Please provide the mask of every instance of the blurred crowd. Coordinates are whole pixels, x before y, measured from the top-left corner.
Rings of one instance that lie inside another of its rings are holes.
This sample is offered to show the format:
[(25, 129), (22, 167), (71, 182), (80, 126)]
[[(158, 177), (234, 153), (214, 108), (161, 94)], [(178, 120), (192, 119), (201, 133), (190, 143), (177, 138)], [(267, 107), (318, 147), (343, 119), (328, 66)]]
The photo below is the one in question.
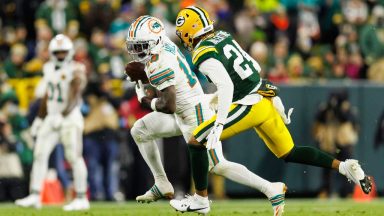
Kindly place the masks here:
[[(365, 79), (384, 83), (384, 0), (185, 0), (181, 1), (175, 0), (0, 0), (0, 160), (8, 160), (15, 167), (9, 168), (0, 166), (0, 179), (8, 179), (25, 177), (20, 184), (25, 185), (28, 180), (32, 159), (33, 138), (27, 132), (36, 112), (36, 105), (43, 92), (37, 87), (42, 74), (42, 66), (49, 58), (48, 43), (56, 33), (65, 33), (75, 42), (75, 59), (86, 65), (89, 84), (84, 96), (83, 112), (85, 117), (84, 153), (90, 176), (91, 197), (98, 200), (100, 192), (105, 200), (114, 200), (120, 179), (130, 182), (129, 173), (136, 172), (137, 175), (148, 175), (145, 164), (132, 158), (140, 157), (129, 133), (129, 129), (137, 119), (149, 112), (142, 107), (136, 99), (132, 85), (124, 82), (124, 68), (128, 58), (125, 49), (126, 32), (132, 20), (141, 15), (150, 14), (159, 18), (165, 23), (168, 37), (177, 42), (174, 30), (174, 20), (179, 9), (189, 5), (196, 4), (206, 9), (214, 20), (216, 28), (231, 32), (237, 40), (261, 65), (263, 77), (279, 83), (290, 83), (306, 81), (337, 79)], [(126, 198), (136, 193), (141, 188), (124, 188)], [(66, 182), (65, 166), (59, 174), (61, 181)], [(62, 160), (59, 148), (56, 161)], [(60, 163), (51, 162), (51, 166), (57, 167)], [(70, 183), (63, 183), (64, 187), (70, 187)], [(131, 155), (123, 157), (119, 158), (119, 154)]]

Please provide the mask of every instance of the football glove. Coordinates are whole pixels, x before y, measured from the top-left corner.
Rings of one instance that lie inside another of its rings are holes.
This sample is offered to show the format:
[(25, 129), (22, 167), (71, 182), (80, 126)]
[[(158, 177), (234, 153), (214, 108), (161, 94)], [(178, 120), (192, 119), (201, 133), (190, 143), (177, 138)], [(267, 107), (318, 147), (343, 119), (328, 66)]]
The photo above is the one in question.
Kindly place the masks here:
[(276, 96), (272, 98), (272, 101), (275, 108), (280, 115), (286, 125), (290, 124), (291, 122), (291, 121), (290, 117), (294, 109), (292, 108), (289, 109), (287, 114), (285, 114), (285, 108), (280, 97)]
[(207, 137), (207, 143), (206, 148), (209, 150), (217, 148), (219, 145), (220, 137), (222, 133), (223, 129), (223, 124), (219, 123), (215, 123), (214, 126)]
[(139, 81), (137, 82), (135, 88), (137, 96), (139, 102), (141, 103), (142, 99), (142, 98), (146, 96), (145, 92), (144, 85), (143, 85), (141, 80), (137, 80)]
[(280, 91), (278, 87), (274, 85), (270, 81), (266, 79), (262, 79), (262, 82), (257, 92), (259, 94), (265, 97), (273, 97), (278, 96), (279, 92)]

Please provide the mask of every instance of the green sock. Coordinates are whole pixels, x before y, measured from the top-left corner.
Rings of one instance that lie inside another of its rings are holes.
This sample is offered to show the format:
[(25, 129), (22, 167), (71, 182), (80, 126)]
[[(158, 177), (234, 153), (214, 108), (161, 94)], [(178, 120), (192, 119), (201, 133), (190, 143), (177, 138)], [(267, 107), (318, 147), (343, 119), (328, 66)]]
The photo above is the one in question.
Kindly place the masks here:
[(200, 191), (208, 188), (208, 167), (209, 165), (207, 151), (205, 147), (203, 146), (199, 147), (201, 146), (191, 145), (189, 143), (188, 147), (190, 156), (192, 175), (195, 185), (195, 189)]
[(316, 148), (307, 146), (295, 146), (290, 153), (286, 156), (284, 160), (287, 162), (291, 162), (304, 164), (316, 166), (326, 168), (332, 168), (332, 163), (335, 158), (328, 154)]

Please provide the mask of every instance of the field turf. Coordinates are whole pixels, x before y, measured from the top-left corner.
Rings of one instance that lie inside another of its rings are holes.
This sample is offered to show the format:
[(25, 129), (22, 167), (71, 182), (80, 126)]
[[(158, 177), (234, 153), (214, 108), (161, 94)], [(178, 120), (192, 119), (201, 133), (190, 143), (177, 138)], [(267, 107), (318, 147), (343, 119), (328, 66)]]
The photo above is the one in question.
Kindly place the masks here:
[[(186, 213), (185, 214), (177, 213), (170, 207), (168, 202), (163, 201), (150, 204), (141, 204), (134, 202), (115, 203), (95, 202), (91, 204), (92, 210), (83, 212), (63, 212), (59, 206), (48, 206), (40, 210), (19, 208), (10, 203), (6, 203), (0, 204), (0, 216), (59, 216), (63, 215), (67, 216), (110, 216), (119, 215), (145, 216), (168, 215), (181, 215), (185, 216), (198, 214)], [(314, 199), (290, 199), (286, 201), (285, 216), (384, 216), (384, 199), (379, 199), (365, 203), (360, 203), (349, 200), (331, 200), (321, 201)], [(210, 215), (215, 216), (254, 216), (272, 216), (272, 211), (268, 201), (260, 199), (255, 200), (248, 199), (244, 200), (213, 201)]]

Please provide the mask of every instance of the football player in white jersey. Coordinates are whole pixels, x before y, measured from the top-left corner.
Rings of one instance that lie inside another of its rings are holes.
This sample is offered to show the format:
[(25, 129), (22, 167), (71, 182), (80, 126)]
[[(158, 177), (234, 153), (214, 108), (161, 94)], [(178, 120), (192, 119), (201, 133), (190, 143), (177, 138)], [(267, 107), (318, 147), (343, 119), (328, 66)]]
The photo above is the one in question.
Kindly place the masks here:
[[(161, 92), (159, 98), (151, 98), (146, 96), (143, 85), (140, 81), (136, 86), (136, 91), (138, 99), (141, 103), (151, 108), (154, 112), (148, 114), (136, 122), (130, 131), (144, 159), (148, 165), (155, 179), (155, 185), (143, 195), (135, 199), (140, 202), (151, 202), (163, 198), (171, 198), (174, 194), (174, 190), (165, 173), (155, 139), (183, 135), (187, 143), (190, 139), (193, 131), (198, 124), (214, 115), (214, 111), (211, 111), (200, 84), (195, 75), (191, 70), (185, 58), (177, 46), (165, 35), (164, 26), (159, 19), (149, 16), (141, 16), (132, 23), (128, 31), (127, 42), (127, 50), (134, 61), (144, 63), (145, 71), (151, 85)], [(254, 174), (243, 165), (228, 161), (223, 156), (221, 147), (207, 152), (206, 148), (188, 145), (191, 158), (208, 157), (210, 171), (239, 183), (260, 190), (269, 198), (277, 196), (283, 197), (286, 189), (284, 183), (271, 183)], [(191, 212), (209, 212), (209, 209), (190, 209)], [(282, 212), (284, 205), (284, 198), (279, 203)], [(201, 173), (192, 173), (198, 179)], [(197, 190), (200, 185), (196, 185)]]
[(67, 211), (80, 210), (85, 210), (90, 208), (89, 202), (86, 196), (87, 184), (87, 170), (82, 155), (82, 147), (83, 117), (80, 111), (80, 105), (81, 95), (86, 83), (85, 70), (85, 66), (73, 60), (74, 50), (72, 41), (65, 35), (59, 34), (52, 39), (49, 45), (50, 61), (44, 64), (42, 84), (46, 87), (46, 92), (44, 97), (41, 102), (39, 112), (31, 127), (31, 131), (32, 135), (36, 136), (36, 142), (34, 150), (34, 160), (31, 174), (30, 195), (22, 199), (16, 200), (15, 204), (19, 206), (41, 208), (41, 198), (40, 194), (43, 182), (47, 172), (49, 156), (55, 145), (61, 141), (64, 147), (66, 159), (71, 165), (73, 172), (76, 197), (72, 202), (64, 206), (63, 210)]

